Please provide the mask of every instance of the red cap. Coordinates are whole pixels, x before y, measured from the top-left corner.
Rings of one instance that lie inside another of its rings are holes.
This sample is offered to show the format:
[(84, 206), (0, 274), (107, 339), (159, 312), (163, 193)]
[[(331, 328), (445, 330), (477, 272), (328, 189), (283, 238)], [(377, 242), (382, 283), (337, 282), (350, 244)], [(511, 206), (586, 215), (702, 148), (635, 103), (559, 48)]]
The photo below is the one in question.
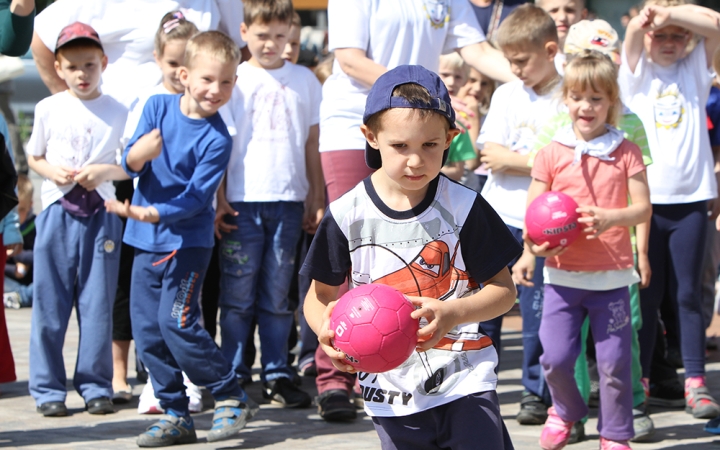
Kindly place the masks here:
[(89, 25), (79, 22), (75, 22), (63, 28), (58, 37), (55, 50), (56, 52), (61, 47), (72, 41), (79, 39), (87, 39), (97, 43), (102, 50), (102, 45), (98, 33)]

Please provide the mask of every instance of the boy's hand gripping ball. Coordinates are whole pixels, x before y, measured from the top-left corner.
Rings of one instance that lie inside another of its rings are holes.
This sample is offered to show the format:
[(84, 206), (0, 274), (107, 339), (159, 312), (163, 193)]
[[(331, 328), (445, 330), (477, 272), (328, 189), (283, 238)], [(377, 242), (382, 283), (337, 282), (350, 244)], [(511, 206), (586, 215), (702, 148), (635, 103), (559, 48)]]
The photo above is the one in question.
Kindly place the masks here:
[(549, 241), (549, 248), (560, 246), (566, 247), (572, 243), (579, 235), (581, 231), (578, 221), (579, 215), (576, 211), (579, 205), (569, 196), (561, 192), (549, 191), (537, 197), (529, 206), (526, 212), (525, 221), (528, 236), (537, 246)]
[(416, 348), (419, 321), (411, 318), (410, 314), (415, 310), (414, 305), (399, 291), (389, 286), (380, 284), (366, 284), (349, 291), (340, 298), (331, 315), (330, 328), (334, 331), (333, 346), (346, 355), (346, 362), (362, 372), (379, 373), (394, 369), (407, 360)]

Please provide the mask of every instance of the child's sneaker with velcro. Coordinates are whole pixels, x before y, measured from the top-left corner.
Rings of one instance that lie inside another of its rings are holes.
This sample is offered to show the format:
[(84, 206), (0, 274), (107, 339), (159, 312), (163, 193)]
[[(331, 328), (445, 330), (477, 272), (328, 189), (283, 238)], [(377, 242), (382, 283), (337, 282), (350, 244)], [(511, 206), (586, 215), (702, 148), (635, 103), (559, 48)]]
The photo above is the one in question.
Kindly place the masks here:
[(708, 389), (705, 384), (705, 376), (688, 377), (685, 382), (685, 390), (686, 412), (692, 414), (694, 418), (705, 419), (711, 419), (720, 416), (720, 407), (710, 394)]
[(207, 438), (208, 442), (212, 442), (230, 438), (244, 428), (248, 421), (254, 417), (259, 410), (259, 406), (244, 392), (244, 398), (232, 397), (222, 400), (217, 400), (215, 406), (215, 410), (212, 423), (212, 427), (208, 434)]
[(193, 421), (191, 417), (178, 417), (170, 412), (148, 428), (145, 432), (138, 436), (136, 443), (140, 447), (161, 447), (179, 444), (184, 444), (195, 443), (197, 439)]

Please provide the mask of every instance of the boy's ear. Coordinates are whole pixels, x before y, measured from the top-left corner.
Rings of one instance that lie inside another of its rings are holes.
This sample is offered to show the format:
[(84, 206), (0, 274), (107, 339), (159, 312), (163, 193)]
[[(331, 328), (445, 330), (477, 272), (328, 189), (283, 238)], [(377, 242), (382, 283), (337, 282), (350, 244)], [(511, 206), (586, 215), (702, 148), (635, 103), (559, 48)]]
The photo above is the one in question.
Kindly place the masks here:
[(187, 67), (181, 65), (178, 69), (178, 78), (184, 87), (188, 87), (188, 81), (189, 73)]
[(103, 56), (101, 59), (101, 70), (104, 72), (108, 64), (108, 59), (107, 55), (103, 55)]
[(377, 136), (370, 128), (363, 124), (360, 128), (368, 143), (373, 149), (379, 150), (379, 144), (377, 140)]
[(557, 42), (550, 41), (545, 44), (545, 50), (549, 59), (553, 61), (555, 57), (559, 50), (559, 46)]
[(454, 129), (449, 129), (447, 133), (446, 140), (445, 148), (449, 148), (454, 138), (461, 133), (461, 131), (458, 127)]
[(61, 66), (60, 67), (60, 62), (56, 59), (54, 62), (54, 68), (56, 72), (56, 73), (60, 79), (65, 80), (62, 71), (60, 70)]
[(245, 23), (246, 22), (242, 22), (240, 26), (240, 31), (242, 39), (246, 42), (248, 42), (247, 41), (246, 37), (248, 32), (248, 28)]

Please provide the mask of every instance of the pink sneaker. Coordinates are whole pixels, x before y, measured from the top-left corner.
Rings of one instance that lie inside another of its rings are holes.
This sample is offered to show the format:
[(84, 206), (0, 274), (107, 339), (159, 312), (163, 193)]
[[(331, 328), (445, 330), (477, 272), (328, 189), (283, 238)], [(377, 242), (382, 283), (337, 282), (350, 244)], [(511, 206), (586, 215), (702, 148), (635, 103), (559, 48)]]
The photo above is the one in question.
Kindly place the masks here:
[(616, 441), (604, 438), (605, 437), (600, 437), (600, 450), (632, 450), (627, 441)]
[(705, 376), (698, 376), (696, 377), (688, 377), (685, 382), (686, 412), (692, 414), (694, 418), (705, 419), (711, 419), (720, 415), (720, 405), (714, 400), (705, 384)]
[(548, 417), (543, 428), (539, 442), (540, 446), (543, 450), (560, 450), (569, 443), (573, 422), (566, 421), (559, 417), (556, 412), (554, 407), (550, 407), (548, 410)]

